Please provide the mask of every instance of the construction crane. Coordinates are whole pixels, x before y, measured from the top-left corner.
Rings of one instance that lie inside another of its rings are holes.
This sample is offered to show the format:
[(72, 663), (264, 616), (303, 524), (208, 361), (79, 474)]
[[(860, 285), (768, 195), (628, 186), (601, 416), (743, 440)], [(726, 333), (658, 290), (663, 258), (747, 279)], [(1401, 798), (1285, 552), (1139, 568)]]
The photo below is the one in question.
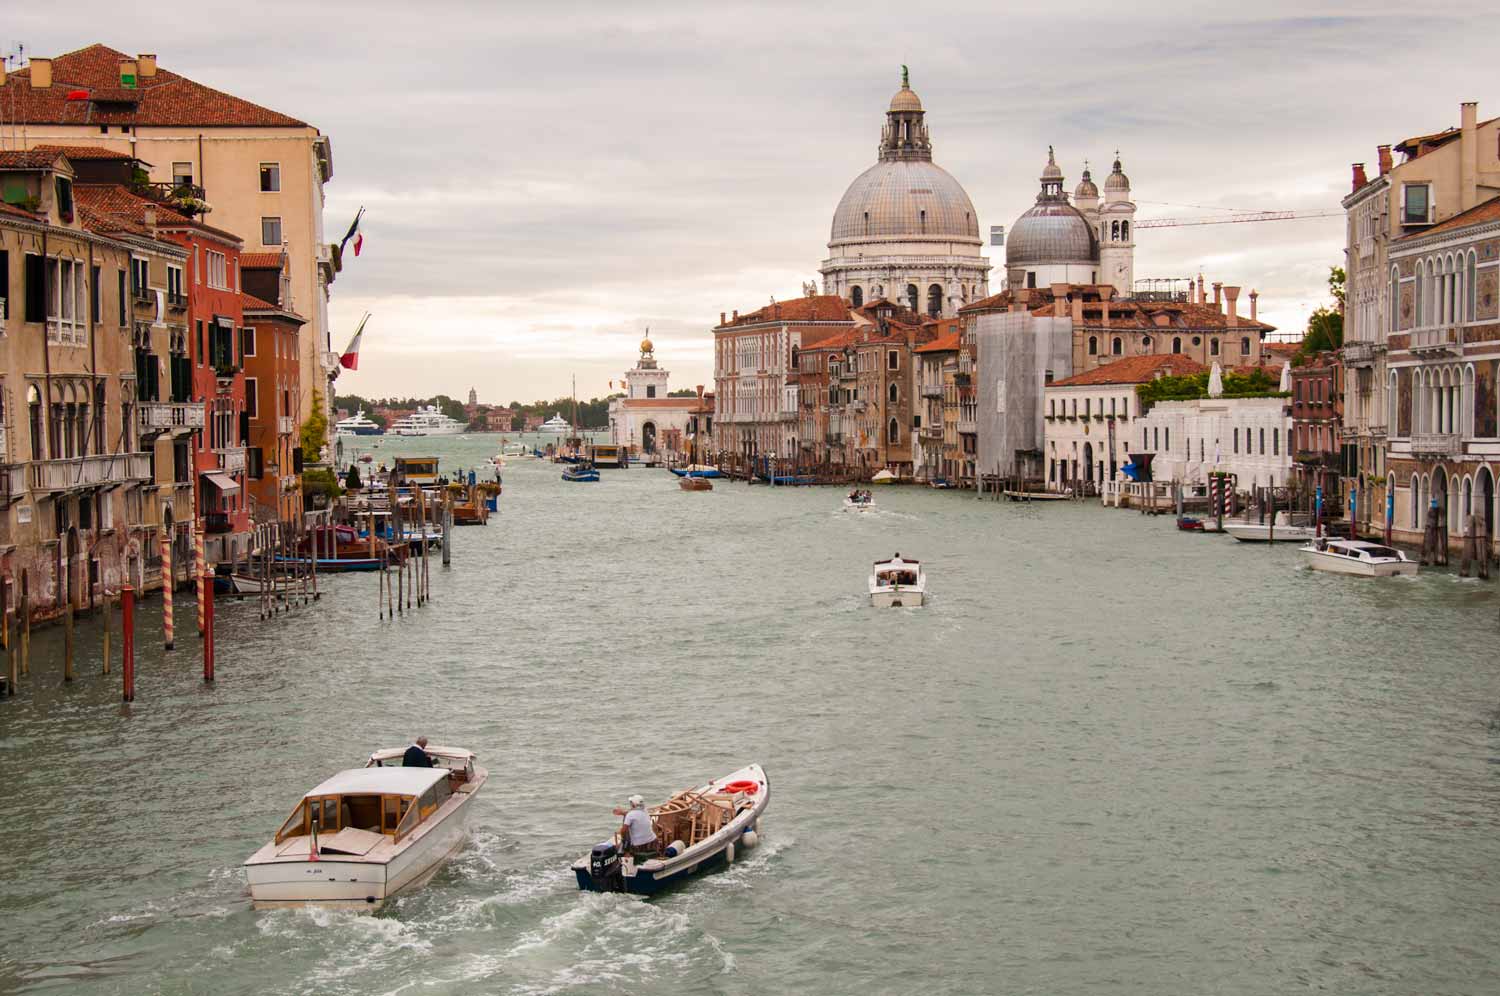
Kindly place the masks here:
[(1139, 220), (1134, 225), (1138, 229), (1195, 226), (1234, 223), (1261, 222), (1332, 217), (1345, 217), (1344, 211), (1264, 211), (1216, 217), (1166, 218)]

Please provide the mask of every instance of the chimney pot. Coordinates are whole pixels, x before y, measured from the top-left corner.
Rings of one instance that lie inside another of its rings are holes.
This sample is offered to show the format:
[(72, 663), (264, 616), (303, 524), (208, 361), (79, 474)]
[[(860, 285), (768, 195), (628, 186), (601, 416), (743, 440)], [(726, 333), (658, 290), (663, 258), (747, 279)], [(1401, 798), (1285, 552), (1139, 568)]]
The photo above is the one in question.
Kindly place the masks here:
[(7, 67), (6, 67), (3, 59), (0, 59), (0, 86), (4, 86), (7, 78)]
[(1257, 321), (1257, 307), (1258, 293), (1254, 288), (1249, 292), (1250, 310), (1249, 318), (1253, 322)]
[(1368, 182), (1364, 163), (1355, 163), (1352, 167), (1352, 192), (1357, 192)]
[(1196, 289), (1196, 303), (1201, 304), (1206, 303), (1204, 276), (1200, 273), (1197, 278)]
[(726, 313), (721, 311), (720, 316), (720, 326), (726, 324)]
[(1390, 144), (1377, 146), (1379, 175), (1383, 176), (1390, 172), (1393, 167), (1393, 158)]
[(1216, 309), (1222, 312), (1222, 291), (1223, 283), (1215, 281), (1212, 285), (1214, 293), (1214, 305)]
[(732, 319), (737, 320), (738, 316), (738, 312), (736, 308), (732, 314)]
[(29, 63), (31, 85), (33, 89), (49, 89), (52, 85), (52, 60), (48, 58), (32, 58)]
[(1237, 286), (1226, 286), (1224, 290), (1227, 306), (1228, 325), (1236, 325), (1238, 322), (1237, 305), (1237, 301), (1241, 288)]
[(157, 72), (157, 56), (153, 53), (140, 53), (137, 58), (139, 73), (141, 78), (151, 78), (155, 76)]

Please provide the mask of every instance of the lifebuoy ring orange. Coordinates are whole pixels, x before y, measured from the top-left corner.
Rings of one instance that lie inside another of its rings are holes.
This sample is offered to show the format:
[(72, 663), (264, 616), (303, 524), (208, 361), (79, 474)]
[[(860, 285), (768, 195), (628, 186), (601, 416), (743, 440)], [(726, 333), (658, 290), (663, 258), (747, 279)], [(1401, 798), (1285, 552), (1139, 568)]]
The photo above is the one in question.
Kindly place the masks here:
[(759, 785), (757, 782), (749, 780), (741, 780), (729, 783), (723, 786), (722, 791), (729, 793), (739, 793), (754, 794), (758, 791)]

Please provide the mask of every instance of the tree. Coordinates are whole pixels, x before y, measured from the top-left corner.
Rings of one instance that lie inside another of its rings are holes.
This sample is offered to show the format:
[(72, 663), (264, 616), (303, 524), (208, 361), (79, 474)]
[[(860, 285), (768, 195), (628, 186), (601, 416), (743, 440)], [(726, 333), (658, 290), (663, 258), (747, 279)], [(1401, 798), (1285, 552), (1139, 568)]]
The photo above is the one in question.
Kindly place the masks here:
[(345, 478), (344, 487), (347, 490), (358, 490), (362, 488), (362, 482), (357, 463), (351, 463)]
[(317, 463), (321, 458), (321, 452), (327, 443), (328, 423), (323, 396), (318, 389), (313, 388), (311, 403), (311, 411), (306, 421), (302, 424), (300, 434), (300, 445), (305, 463)]
[(1320, 352), (1340, 349), (1343, 342), (1343, 322), (1344, 316), (1346, 273), (1342, 267), (1330, 267), (1328, 282), (1329, 291), (1334, 303), (1333, 307), (1322, 305), (1311, 314), (1299, 353), (1300, 358), (1310, 357)]

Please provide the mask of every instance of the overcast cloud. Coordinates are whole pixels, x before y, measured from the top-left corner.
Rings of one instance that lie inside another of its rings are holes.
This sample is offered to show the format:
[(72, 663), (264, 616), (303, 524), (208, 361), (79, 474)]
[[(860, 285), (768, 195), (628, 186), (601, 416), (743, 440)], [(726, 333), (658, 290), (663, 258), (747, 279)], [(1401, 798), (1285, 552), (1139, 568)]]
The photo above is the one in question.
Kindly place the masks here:
[[(959, 179), (974, 200), (982, 228), (1011, 224), (1032, 202), (1050, 143), (1072, 187), (1086, 158), (1100, 181), (1118, 147), (1143, 218), (1212, 215), (1213, 209), (1337, 210), (1355, 160), (1374, 165), (1375, 145), (1457, 124), (1460, 100), (1479, 100), (1481, 117), (1500, 113), (1493, 7), (1481, 4), (1343, 6), (1078, 3), (1008, 11), (993, 3), (662, 4), (352, 3), (262, 0), (254, 4), (126, 7), (90, 0), (67, 7), (9, 5), (0, 43), (48, 56), (98, 41), (128, 52), (157, 51), (164, 67), (309, 121), (332, 137), (335, 168), (324, 224), (333, 238), (365, 204), (365, 252), (338, 277), (331, 307), (338, 349), (363, 311), (373, 312), (357, 373), (343, 376), (339, 388), (371, 395), (467, 392), (495, 402), (564, 394), (575, 372), (582, 396), (598, 395), (633, 362), (634, 346), (648, 326), (676, 387), (711, 383), (711, 328), (720, 313), (797, 295), (825, 255), (831, 214), (847, 184), (874, 160), (884, 110), (905, 62), (927, 110), (936, 161)], [(1136, 277), (1195, 275), (1260, 290), (1262, 318), (1292, 332), (1324, 298), (1327, 267), (1342, 264), (1341, 219), (1141, 230)]]

